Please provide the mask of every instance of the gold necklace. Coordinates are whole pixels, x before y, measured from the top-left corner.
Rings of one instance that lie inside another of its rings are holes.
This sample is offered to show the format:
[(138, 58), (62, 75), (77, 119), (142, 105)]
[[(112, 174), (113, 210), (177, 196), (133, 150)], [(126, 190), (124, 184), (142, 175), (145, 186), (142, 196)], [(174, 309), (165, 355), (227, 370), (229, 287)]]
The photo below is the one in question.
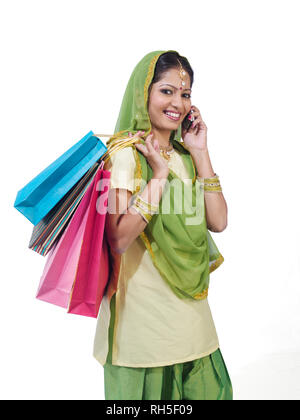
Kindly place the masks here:
[(174, 151), (174, 148), (171, 144), (171, 148), (164, 148), (160, 147), (160, 152), (161, 156), (167, 160), (170, 160), (171, 156), (171, 155)]

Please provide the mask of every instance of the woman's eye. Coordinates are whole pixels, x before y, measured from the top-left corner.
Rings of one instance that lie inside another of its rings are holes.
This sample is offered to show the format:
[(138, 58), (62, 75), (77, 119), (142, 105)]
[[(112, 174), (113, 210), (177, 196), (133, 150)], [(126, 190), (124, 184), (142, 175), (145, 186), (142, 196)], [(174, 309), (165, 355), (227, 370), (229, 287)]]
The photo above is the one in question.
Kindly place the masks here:
[[(172, 90), (168, 89), (161, 89), (161, 92), (165, 94), (171, 94), (173, 93)], [(192, 98), (191, 97), (191, 94), (185, 93), (187, 94), (183, 94), (183, 98), (184, 97), (188, 99)]]

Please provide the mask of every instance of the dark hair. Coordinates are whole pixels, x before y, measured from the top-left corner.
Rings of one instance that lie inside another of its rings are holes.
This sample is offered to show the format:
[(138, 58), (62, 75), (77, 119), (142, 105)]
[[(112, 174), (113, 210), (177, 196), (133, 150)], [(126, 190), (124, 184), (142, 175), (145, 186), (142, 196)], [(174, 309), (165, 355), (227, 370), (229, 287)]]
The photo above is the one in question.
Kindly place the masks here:
[(190, 77), (191, 85), (192, 86), (194, 79), (194, 73), (188, 61), (185, 57), (180, 56), (177, 52), (170, 51), (161, 55), (157, 61), (155, 68), (154, 75), (150, 87), (154, 83), (158, 82), (162, 77), (165, 72), (170, 69), (176, 68), (180, 68), (178, 61), (180, 62), (184, 70), (186, 70)]

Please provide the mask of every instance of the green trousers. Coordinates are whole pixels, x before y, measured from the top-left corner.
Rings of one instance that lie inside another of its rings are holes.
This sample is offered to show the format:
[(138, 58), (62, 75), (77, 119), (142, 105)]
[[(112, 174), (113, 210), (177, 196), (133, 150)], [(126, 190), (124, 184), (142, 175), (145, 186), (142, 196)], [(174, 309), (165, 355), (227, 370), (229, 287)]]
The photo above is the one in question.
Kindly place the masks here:
[(111, 301), (111, 321), (109, 331), (109, 350), (107, 360), (104, 366), (104, 377), (105, 399), (108, 400), (232, 400), (232, 387), (226, 366), (221, 353), (220, 348), (208, 356), (187, 362), (158, 367), (146, 367), (140, 368), (119, 366), (111, 364), (111, 349), (115, 304), (114, 296)]

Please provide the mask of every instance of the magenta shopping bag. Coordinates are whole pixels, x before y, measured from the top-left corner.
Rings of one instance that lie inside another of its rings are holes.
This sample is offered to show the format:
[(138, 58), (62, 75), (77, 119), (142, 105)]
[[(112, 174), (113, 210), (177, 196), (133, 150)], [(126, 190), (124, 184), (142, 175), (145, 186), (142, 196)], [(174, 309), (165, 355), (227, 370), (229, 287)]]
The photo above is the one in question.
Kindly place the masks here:
[(92, 192), (89, 204), (88, 215), (85, 226), (77, 269), (69, 305), (68, 312), (70, 313), (93, 317), (97, 317), (99, 309), (109, 277), (109, 258), (108, 247), (104, 233), (105, 223), (107, 211), (110, 174), (109, 171), (98, 170), (94, 179)]
[(110, 172), (103, 170), (101, 165), (83, 197), (68, 226), (54, 248), (50, 250), (40, 282), (36, 298), (68, 309), (68, 312), (86, 316), (97, 317), (100, 305), (109, 276), (109, 257), (108, 248), (104, 233), (105, 222), (107, 210), (107, 199), (109, 188)]
[(50, 250), (46, 264), (41, 279), (36, 298), (66, 308), (68, 307), (69, 300), (76, 273), (82, 242), (83, 236), (88, 214), (88, 207), (92, 191), (93, 182), (89, 187), (82, 199), (69, 224), (55, 247)]

